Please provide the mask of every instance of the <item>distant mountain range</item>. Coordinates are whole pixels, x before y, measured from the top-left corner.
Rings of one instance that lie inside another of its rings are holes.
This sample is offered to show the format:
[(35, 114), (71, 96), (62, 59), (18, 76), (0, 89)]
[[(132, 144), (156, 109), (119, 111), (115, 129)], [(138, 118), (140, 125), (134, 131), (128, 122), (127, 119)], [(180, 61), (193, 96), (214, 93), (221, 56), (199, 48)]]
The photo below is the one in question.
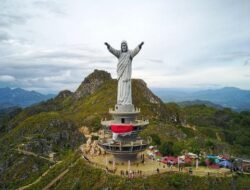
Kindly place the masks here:
[(47, 100), (55, 96), (56, 95), (50, 94), (46, 95), (39, 93), (35, 91), (29, 91), (19, 88), (12, 89), (7, 87), (5, 88), (0, 88), (0, 109), (17, 106), (20, 107), (26, 107), (35, 103), (41, 102), (42, 101)]
[[(228, 107), (236, 111), (250, 110), (250, 90), (243, 90), (238, 88), (232, 87), (226, 87), (220, 89), (200, 90), (184, 89), (162, 88), (152, 88), (152, 91), (158, 96), (165, 102), (175, 102), (183, 106), (187, 105), (200, 104), (204, 104), (211, 107), (219, 108), (224, 107)], [(19, 107), (26, 107), (30, 105), (44, 101), (56, 96), (53, 94), (44, 95), (35, 91), (29, 91), (19, 88), (12, 89), (7, 87), (5, 88), (0, 88), (0, 109), (18, 106)]]
[(179, 103), (184, 102), (184, 104), (186, 104), (188, 100), (188, 104), (195, 103), (195, 102), (201, 105), (202, 101), (206, 101), (205, 104), (208, 101), (214, 104), (216, 104), (223, 107), (228, 107), (234, 110), (239, 111), (250, 110), (250, 90), (243, 90), (238, 88), (232, 87), (225, 87), (225, 88), (209, 90), (204, 90), (196, 91), (188, 89), (183, 89), (153, 88), (152, 90), (155, 94), (159, 96), (163, 101), (168, 102), (175, 102)]

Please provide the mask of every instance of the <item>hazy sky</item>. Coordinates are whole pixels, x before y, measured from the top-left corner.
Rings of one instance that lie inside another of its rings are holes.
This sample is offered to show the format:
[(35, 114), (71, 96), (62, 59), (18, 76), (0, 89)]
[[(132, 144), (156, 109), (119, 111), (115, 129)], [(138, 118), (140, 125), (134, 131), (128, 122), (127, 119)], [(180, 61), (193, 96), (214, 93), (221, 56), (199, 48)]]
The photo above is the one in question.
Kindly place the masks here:
[(184, 88), (217, 88), (227, 86), (233, 86), (245, 89), (250, 89), (250, 0), (236, 0), (177, 0), (173, 1), (161, 0), (50, 0), (0, 0), (0, 87), (19, 87), (46, 93), (54, 93), (64, 89), (75, 90), (83, 79), (95, 69), (102, 69), (112, 73), (112, 77), (116, 77), (116, 67), (117, 61), (107, 50), (103, 43), (107, 40), (114, 48), (120, 48), (121, 40), (127, 40), (129, 48), (133, 48), (142, 41), (146, 42), (142, 50), (133, 61), (133, 78), (143, 78), (150, 87)]

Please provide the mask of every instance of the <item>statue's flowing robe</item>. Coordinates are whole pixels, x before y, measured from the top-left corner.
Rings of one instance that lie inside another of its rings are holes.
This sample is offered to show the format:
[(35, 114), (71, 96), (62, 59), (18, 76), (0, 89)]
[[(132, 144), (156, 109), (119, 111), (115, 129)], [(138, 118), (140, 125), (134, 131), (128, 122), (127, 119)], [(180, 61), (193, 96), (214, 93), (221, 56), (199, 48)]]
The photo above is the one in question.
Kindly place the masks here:
[(132, 61), (135, 55), (140, 51), (140, 47), (138, 46), (133, 50), (128, 50), (127, 52), (123, 52), (115, 49), (110, 46), (108, 48), (111, 53), (118, 58), (117, 71), (118, 85), (117, 100), (117, 104), (124, 105), (128, 105), (132, 104), (132, 96), (131, 83), (132, 65)]

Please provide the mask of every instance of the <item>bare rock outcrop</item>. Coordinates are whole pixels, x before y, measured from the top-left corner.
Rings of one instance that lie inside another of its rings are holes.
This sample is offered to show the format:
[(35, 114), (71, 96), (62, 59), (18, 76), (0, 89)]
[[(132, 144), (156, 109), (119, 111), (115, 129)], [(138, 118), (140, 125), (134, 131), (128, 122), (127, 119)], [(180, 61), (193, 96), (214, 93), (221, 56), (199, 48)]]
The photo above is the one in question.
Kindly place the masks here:
[(74, 94), (74, 98), (77, 99), (93, 94), (101, 85), (107, 81), (112, 79), (111, 76), (111, 74), (107, 72), (102, 70), (97, 70), (97, 68), (94, 72), (87, 76), (75, 92)]

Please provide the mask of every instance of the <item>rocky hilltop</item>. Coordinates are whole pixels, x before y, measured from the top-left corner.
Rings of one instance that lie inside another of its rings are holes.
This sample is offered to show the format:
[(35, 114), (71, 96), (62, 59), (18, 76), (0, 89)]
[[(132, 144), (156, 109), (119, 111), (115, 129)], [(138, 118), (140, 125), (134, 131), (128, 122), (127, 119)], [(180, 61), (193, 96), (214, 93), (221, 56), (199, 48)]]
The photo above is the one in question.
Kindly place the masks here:
[(75, 92), (74, 95), (75, 98), (78, 99), (82, 97), (84, 97), (93, 94), (101, 85), (107, 81), (112, 79), (111, 76), (111, 74), (105, 71), (95, 69), (94, 72), (87, 76)]
[[(116, 104), (117, 86), (117, 79), (112, 79), (109, 72), (96, 70), (85, 78), (76, 91), (72, 92), (68, 90), (61, 91), (56, 97), (47, 101), (23, 109), (12, 112), (11, 117), (4, 114), (0, 118), (0, 189), (16, 189), (21, 186), (26, 185), (36, 180), (46, 171), (49, 173), (35, 185), (28, 189), (42, 189), (52, 180), (68, 168), (73, 165), (75, 169), (70, 169), (69, 174), (64, 177), (56, 187), (58, 189), (89, 189), (94, 186), (98, 189), (105, 187), (126, 187), (126, 181), (118, 177), (113, 177), (104, 173), (98, 169), (89, 166), (82, 160), (78, 163), (79, 154), (75, 153), (78, 149), (86, 140), (86, 139), (81, 129), (86, 128), (93, 133), (101, 128), (100, 123), (101, 119), (110, 117), (107, 110)], [(197, 106), (193, 105), (182, 108), (173, 103), (165, 104), (155, 95), (151, 91), (143, 80), (139, 79), (132, 79), (132, 94), (133, 104), (137, 107), (141, 108), (141, 117), (150, 119), (150, 125), (145, 129), (141, 135), (144, 138), (152, 137), (152, 144), (157, 145), (164, 154), (180, 154), (184, 151), (201, 152), (205, 151), (211, 153), (228, 152), (231, 154), (245, 154), (250, 155), (249, 148), (250, 137), (249, 132), (250, 113), (235, 113), (228, 109), (223, 110), (219, 110), (202, 105)], [(186, 181), (186, 177), (184, 175), (182, 182), (169, 179), (166, 174), (162, 179), (166, 185), (165, 181), (171, 180), (165, 188), (172, 187), (171, 183), (180, 184), (191, 185), (189, 189), (193, 189), (194, 186)], [(157, 183), (163, 183), (157, 178), (152, 177), (150, 183), (149, 187), (153, 187)], [(131, 185), (131, 189), (141, 189), (143, 180), (135, 182), (140, 186)], [(100, 178), (106, 179), (98, 186)], [(201, 179), (197, 177), (198, 183), (202, 184)], [(57, 161), (61, 161), (55, 167), (54, 165)], [(81, 184), (86, 183), (86, 179), (90, 181), (88, 184)], [(52, 165), (56, 168), (49, 169)], [(64, 181), (67, 185), (64, 188)], [(75, 178), (76, 174), (79, 178)], [(187, 180), (195, 180), (190, 178)]]

